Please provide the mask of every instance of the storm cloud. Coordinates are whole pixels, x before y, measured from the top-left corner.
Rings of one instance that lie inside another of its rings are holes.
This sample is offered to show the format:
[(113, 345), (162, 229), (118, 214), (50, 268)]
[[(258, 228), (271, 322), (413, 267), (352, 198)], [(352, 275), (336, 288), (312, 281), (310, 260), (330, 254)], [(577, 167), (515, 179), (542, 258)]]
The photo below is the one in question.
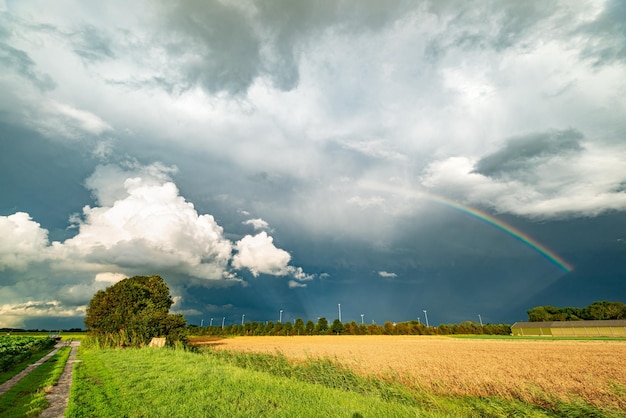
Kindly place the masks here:
[(523, 176), (524, 172), (531, 170), (551, 159), (578, 153), (582, 151), (581, 141), (583, 137), (582, 133), (571, 130), (544, 133), (530, 134), (523, 137), (513, 138), (507, 141), (503, 148), (480, 159), (476, 164), (475, 172), (490, 177), (510, 177)]
[[(557, 2), (447, 1), (236, 1), (87, 2), (0, 2), (0, 185), (4, 193), (0, 203), (0, 305), (12, 325), (28, 326), (59, 321), (79, 327), (89, 295), (126, 275), (159, 273), (169, 282), (178, 310), (197, 323), (203, 314), (268, 319), (280, 304), (286, 316), (331, 316), (340, 301), (347, 317), (364, 313), (373, 320), (404, 320), (427, 308), (434, 321), (466, 320), (480, 310), (484, 320), (509, 321), (526, 312), (519, 295), (529, 303), (573, 274), (581, 284), (601, 270), (604, 285), (584, 294), (590, 299), (621, 297), (609, 284), (624, 270), (623, 214), (626, 209), (626, 98), (624, 7), (620, 1)], [(493, 226), (468, 215), (473, 209), (511, 224), (572, 264), (575, 272), (566, 274), (542, 255)], [(600, 253), (611, 255), (602, 268), (595, 263)]]

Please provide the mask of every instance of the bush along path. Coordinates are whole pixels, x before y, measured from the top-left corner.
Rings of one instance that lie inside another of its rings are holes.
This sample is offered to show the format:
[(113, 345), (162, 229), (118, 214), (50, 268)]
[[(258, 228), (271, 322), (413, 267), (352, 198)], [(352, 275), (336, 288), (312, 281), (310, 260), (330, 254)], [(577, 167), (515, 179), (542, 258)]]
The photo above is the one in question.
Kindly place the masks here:
[(72, 341), (70, 344), (72, 348), (70, 355), (67, 361), (63, 372), (58, 382), (46, 396), (49, 405), (40, 416), (40, 418), (52, 418), (63, 417), (68, 404), (73, 372), (74, 364), (80, 361), (75, 359), (78, 345), (80, 347), (80, 341)]

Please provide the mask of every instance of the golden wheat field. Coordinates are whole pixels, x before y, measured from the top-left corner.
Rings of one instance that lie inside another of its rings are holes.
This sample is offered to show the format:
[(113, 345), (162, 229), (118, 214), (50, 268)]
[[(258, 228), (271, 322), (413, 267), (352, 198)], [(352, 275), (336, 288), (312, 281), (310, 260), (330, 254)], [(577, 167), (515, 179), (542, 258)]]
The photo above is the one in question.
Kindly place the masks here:
[(615, 406), (626, 411), (626, 341), (580, 341), (491, 339), (467, 339), (427, 336), (333, 336), (267, 337), (256, 336), (231, 338), (208, 342), (217, 349), (271, 353), (279, 352), (295, 361), (324, 357), (333, 359), (362, 375), (375, 375), (398, 380), (405, 384), (427, 389), (439, 393), (481, 396), (493, 395), (542, 404), (546, 398), (568, 400), (582, 399), (597, 406)]

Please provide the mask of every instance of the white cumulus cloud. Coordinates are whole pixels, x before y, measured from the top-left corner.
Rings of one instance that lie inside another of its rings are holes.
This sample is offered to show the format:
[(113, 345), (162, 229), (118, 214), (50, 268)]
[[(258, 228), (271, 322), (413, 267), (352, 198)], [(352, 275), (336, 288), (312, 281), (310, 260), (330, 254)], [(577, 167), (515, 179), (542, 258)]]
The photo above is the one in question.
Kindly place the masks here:
[(33, 221), (29, 214), (22, 212), (18, 212), (8, 216), (0, 216), (0, 272), (6, 268), (19, 269), (23, 269), (31, 262), (41, 261), (46, 258), (48, 243), (48, 231), (41, 228), (39, 223)]
[(95, 282), (99, 282), (106, 283), (110, 285), (112, 285), (128, 277), (125, 275), (120, 273), (102, 272), (104, 273), (100, 273), (96, 274), (95, 278)]
[(288, 264), (291, 258), (289, 253), (276, 247), (273, 242), (273, 238), (264, 231), (254, 236), (247, 235), (236, 243), (237, 254), (233, 258), (232, 266), (237, 269), (248, 268), (256, 278), (260, 273), (279, 276), (285, 275), (289, 273)]
[(79, 128), (92, 134), (98, 135), (108, 130), (112, 130), (111, 126), (96, 115), (88, 111), (78, 109), (69, 105), (61, 103), (53, 103), (52, 108), (65, 117), (65, 121), (74, 124)]
[(243, 224), (247, 225), (251, 225), (256, 230), (264, 229), (268, 229), (269, 228), (269, 224), (264, 220), (260, 218), (256, 218), (254, 219), (250, 219), (243, 222)]
[[(177, 285), (187, 276), (204, 283), (245, 283), (237, 274), (237, 270), (247, 269), (256, 277), (262, 274), (291, 277), (293, 283), (286, 283), (290, 288), (306, 286), (300, 282), (312, 280), (314, 276), (306, 274), (301, 267), (289, 265), (291, 257), (288, 252), (275, 246), (272, 237), (264, 231), (254, 236), (248, 235), (235, 243), (224, 237), (223, 229), (211, 214), (201, 214), (182, 196), (170, 176), (176, 169), (158, 164), (144, 166), (132, 163), (123, 168), (118, 166), (101, 166), (84, 182), (92, 192), (98, 206), (84, 206), (81, 214), (74, 214), (69, 217), (76, 235), (64, 241), (48, 242), (48, 231), (23, 211), (0, 217), (0, 271), (6, 271), (0, 302), (1, 326), (21, 326), (25, 320), (43, 316), (54, 317), (81, 316), (94, 293), (129, 276), (158, 273), (171, 278), (177, 303), (173, 310), (190, 314), (199, 314), (197, 310), (185, 309), (182, 302), (185, 290)], [(28, 270), (42, 282), (34, 288), (30, 276), (20, 279), (17, 272)], [(253, 219), (252, 226), (267, 227), (267, 223), (261, 219)]]
[(289, 280), (288, 284), (289, 288), (301, 288), (306, 287), (306, 284), (304, 284), (295, 280)]
[(543, 219), (555, 219), (582, 216), (596, 216), (613, 210), (620, 211), (626, 210), (626, 195), (623, 191), (623, 186), (626, 182), (626, 161), (623, 157), (626, 151), (622, 146), (609, 147), (586, 143), (584, 149), (578, 152), (542, 160), (536, 158), (528, 163), (528, 167), (522, 171), (490, 176), (476, 172), (477, 160), (467, 157), (458, 156), (432, 162), (424, 171), (421, 181), (423, 186), (438, 194), (455, 196), (467, 204), (490, 207), (499, 212)]
[[(223, 236), (223, 230), (211, 215), (197, 213), (193, 205), (182, 197), (173, 182), (152, 177), (128, 177), (123, 182), (123, 192), (101, 179), (104, 174), (100, 171), (98, 181), (87, 182), (94, 187), (94, 194), (106, 202), (115, 201), (109, 206), (85, 207), (77, 236), (65, 242), (64, 247), (87, 261), (100, 264), (131, 268), (164, 268), (204, 279), (218, 280), (223, 278), (231, 255), (232, 243)], [(119, 173), (112, 171), (113, 180), (119, 181)]]

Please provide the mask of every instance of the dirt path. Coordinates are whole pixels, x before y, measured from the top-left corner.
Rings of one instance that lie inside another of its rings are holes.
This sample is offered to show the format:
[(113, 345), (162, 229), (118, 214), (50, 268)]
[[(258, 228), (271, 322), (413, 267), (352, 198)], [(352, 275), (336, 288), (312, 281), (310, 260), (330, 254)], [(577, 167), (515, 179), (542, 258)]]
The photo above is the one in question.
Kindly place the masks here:
[(57, 384), (53, 387), (51, 392), (46, 395), (49, 405), (47, 409), (40, 415), (40, 418), (52, 418), (63, 417), (68, 404), (73, 372), (74, 364), (80, 361), (75, 359), (78, 345), (80, 347), (80, 341), (72, 341), (71, 344), (72, 349), (64, 370)]

